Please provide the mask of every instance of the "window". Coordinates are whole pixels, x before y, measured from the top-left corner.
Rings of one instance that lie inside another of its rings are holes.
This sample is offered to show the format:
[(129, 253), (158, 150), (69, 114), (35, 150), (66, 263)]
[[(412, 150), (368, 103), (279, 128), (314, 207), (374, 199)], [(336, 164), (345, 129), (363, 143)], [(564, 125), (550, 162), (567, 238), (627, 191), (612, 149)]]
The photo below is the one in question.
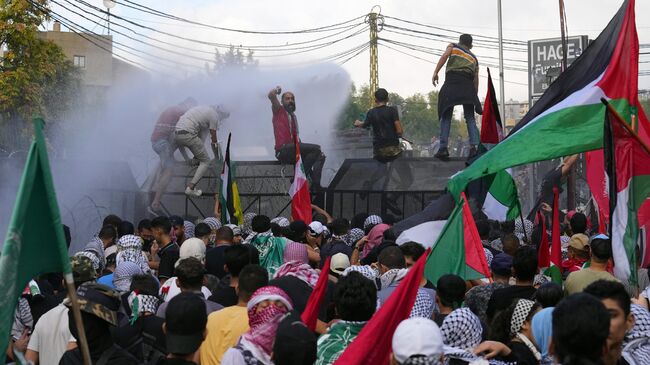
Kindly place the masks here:
[(85, 67), (85, 56), (80, 56), (77, 55), (73, 56), (73, 62), (74, 66), (84, 69)]

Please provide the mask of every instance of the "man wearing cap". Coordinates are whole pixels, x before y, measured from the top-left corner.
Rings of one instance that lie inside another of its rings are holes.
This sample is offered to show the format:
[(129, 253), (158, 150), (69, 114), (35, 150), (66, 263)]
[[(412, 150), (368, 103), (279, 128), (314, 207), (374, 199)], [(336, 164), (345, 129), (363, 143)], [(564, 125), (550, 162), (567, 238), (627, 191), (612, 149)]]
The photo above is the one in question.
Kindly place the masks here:
[(199, 105), (190, 109), (180, 117), (175, 129), (175, 143), (179, 148), (186, 147), (191, 151), (195, 159), (199, 161), (199, 165), (193, 177), (185, 189), (185, 194), (192, 196), (202, 196), (202, 191), (195, 188), (198, 182), (208, 169), (210, 160), (208, 153), (204, 145), (205, 138), (209, 131), (212, 149), (217, 150), (217, 129), (220, 122), (229, 117), (229, 113), (221, 110), (218, 106)]
[[(58, 365), (59, 361), (67, 349), (68, 343), (72, 336), (69, 326), (68, 317), (68, 307), (62, 303), (43, 314), (36, 324), (28, 344), (25, 358), (30, 361), (44, 365)], [(74, 256), (70, 259), (75, 287), (78, 287), (84, 283), (96, 280), (96, 272), (93, 268), (91, 260), (87, 257), (83, 256)]]
[(342, 253), (337, 253), (331, 257), (330, 265), (329, 280), (335, 284), (338, 280), (338, 279), (349, 266), (350, 268), (350, 262), (349, 258), (346, 254)]
[(561, 263), (562, 272), (567, 275), (572, 272), (581, 270), (586, 261), (589, 259), (589, 238), (584, 234), (578, 233), (571, 236), (569, 241), (568, 254), (568, 259)]
[[(92, 362), (96, 364), (117, 364), (134, 365), (138, 364), (138, 360), (126, 350), (115, 344), (110, 331), (111, 326), (118, 326), (118, 312), (120, 308), (120, 298), (118, 293), (103, 285), (95, 283), (84, 283), (77, 290), (78, 301), (81, 311), (81, 315)], [(64, 353), (59, 363), (61, 365), (79, 365), (83, 364), (81, 352), (78, 347)], [(68, 311), (69, 327), (73, 337), (78, 341), (79, 337), (75, 324), (72, 312)], [(65, 303), (69, 308), (72, 303)]]
[(611, 241), (608, 236), (601, 234), (591, 238), (589, 245), (591, 252), (590, 266), (586, 268), (570, 273), (565, 282), (565, 292), (569, 295), (581, 292), (590, 284), (599, 280), (619, 281), (614, 276), (607, 271), (607, 264), (612, 255)]
[(181, 293), (175, 297), (169, 302), (163, 330), (166, 336), (166, 347), (169, 354), (166, 358), (158, 362), (157, 365), (194, 365), (201, 345), (206, 336), (206, 331), (207, 315), (204, 309), (206, 304), (198, 297), (190, 293)]
[(392, 342), (392, 348), (391, 365), (423, 364), (427, 365), (440, 364), (444, 363), (443, 337), (440, 328), (432, 320), (424, 318), (414, 317), (402, 321), (397, 327), (393, 335)]

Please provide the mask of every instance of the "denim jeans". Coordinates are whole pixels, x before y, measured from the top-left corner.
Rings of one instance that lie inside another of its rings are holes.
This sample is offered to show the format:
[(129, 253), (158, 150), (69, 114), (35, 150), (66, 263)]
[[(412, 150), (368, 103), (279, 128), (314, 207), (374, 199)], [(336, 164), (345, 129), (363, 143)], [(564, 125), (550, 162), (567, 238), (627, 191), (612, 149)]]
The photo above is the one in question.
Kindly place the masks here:
[[(476, 123), (474, 113), (474, 105), (470, 104), (464, 104), (463, 107), (465, 120), (467, 125), (468, 130), (469, 142), (471, 146), (477, 146), (479, 143), (479, 132)], [(453, 112), (453, 108), (449, 108), (442, 116), (440, 120), (441, 129), (440, 134), (440, 149), (445, 149), (448, 147), (448, 143), (450, 128)]]

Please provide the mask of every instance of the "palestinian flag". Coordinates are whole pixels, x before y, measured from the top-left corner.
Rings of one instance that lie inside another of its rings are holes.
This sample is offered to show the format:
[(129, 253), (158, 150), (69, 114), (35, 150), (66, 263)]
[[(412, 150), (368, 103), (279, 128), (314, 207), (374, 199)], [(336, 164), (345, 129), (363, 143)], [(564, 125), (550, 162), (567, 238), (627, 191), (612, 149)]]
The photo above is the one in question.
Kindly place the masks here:
[(602, 32), (566, 70), (553, 83), (505, 139), (448, 182), (449, 188), (456, 198), (470, 181), (501, 171), (507, 168), (538, 161), (546, 160), (597, 149), (603, 146), (602, 126), (605, 108), (599, 100), (605, 97), (627, 122), (638, 112), (639, 123), (648, 123), (646, 116), (639, 108), (638, 95), (638, 41), (635, 23), (634, 0), (627, 0)]
[(605, 116), (604, 146), (604, 152), (610, 192), (616, 192), (609, 194), (610, 212), (610, 233), (614, 265), (614, 273), (617, 278), (632, 285), (638, 284), (636, 265), (636, 247), (640, 234), (639, 226), (644, 226), (647, 222), (640, 222), (639, 217), (645, 220), (641, 212), (650, 208), (650, 150), (647, 144), (642, 141), (633, 129), (629, 126), (609, 108)]
[(471, 211), (464, 193), (461, 193), (461, 199), (451, 214), (442, 232), (427, 259), (425, 270), (425, 277), (434, 284), (444, 274), (455, 274), (466, 280), (480, 279), (490, 276), (485, 254)]
[[(482, 211), (486, 214), (488, 218), (499, 221), (513, 220), (520, 216), (520, 207), (518, 197), (517, 188), (512, 175), (512, 169), (505, 169), (490, 175), (483, 178), (483, 183), (487, 191), (483, 200)], [(484, 103), (480, 135), (481, 150), (486, 151), (503, 140), (503, 130), (496, 96), (493, 85), (489, 68), (488, 69), (488, 88)]]
[[(542, 242), (540, 245), (540, 251), (538, 254), (538, 266), (541, 268), (545, 268), (543, 272), (545, 275), (551, 277), (552, 281), (562, 286), (562, 281), (561, 264), (562, 260), (561, 245), (561, 231), (559, 217), (559, 192), (557, 187), (553, 187), (554, 198), (553, 202), (552, 221), (552, 231), (551, 235), (552, 239), (550, 251), (550, 257), (544, 257), (541, 251), (543, 250), (548, 256), (548, 238), (546, 234), (545, 224), (543, 227)], [(544, 258), (544, 263), (539, 260), (540, 257)], [(543, 248), (545, 244), (546, 248), (544, 250)]]
[(292, 217), (294, 221), (301, 220), (308, 224), (312, 223), (312, 212), (309, 188), (300, 152), (300, 144), (296, 137), (295, 142), (296, 162), (294, 172), (294, 179), (289, 191), (289, 194), (292, 199), (291, 203)]
[(220, 196), (221, 216), (221, 220), (222, 224), (243, 224), (243, 217), (237, 185), (231, 163), (230, 158), (230, 150), (231, 134), (229, 134), (221, 176), (221, 192)]

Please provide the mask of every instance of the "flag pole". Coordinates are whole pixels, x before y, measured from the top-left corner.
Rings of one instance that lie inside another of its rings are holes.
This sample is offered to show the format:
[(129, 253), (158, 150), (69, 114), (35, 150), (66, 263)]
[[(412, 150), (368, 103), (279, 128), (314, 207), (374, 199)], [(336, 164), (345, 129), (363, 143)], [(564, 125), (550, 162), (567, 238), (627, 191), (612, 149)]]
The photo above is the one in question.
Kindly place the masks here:
[(65, 273), (64, 275), (68, 296), (71, 302), (71, 306), (73, 313), (74, 320), (79, 337), (79, 345), (83, 360), (84, 365), (92, 365), (88, 344), (81, 316), (81, 314), (77, 296), (72, 273)]
[(609, 102), (605, 98), (601, 98), (601, 102), (605, 105), (609, 112), (614, 116), (618, 123), (623, 126), (630, 135), (639, 143), (646, 153), (650, 154), (650, 147), (642, 140), (640, 138), (634, 130), (627, 124), (623, 118)]

